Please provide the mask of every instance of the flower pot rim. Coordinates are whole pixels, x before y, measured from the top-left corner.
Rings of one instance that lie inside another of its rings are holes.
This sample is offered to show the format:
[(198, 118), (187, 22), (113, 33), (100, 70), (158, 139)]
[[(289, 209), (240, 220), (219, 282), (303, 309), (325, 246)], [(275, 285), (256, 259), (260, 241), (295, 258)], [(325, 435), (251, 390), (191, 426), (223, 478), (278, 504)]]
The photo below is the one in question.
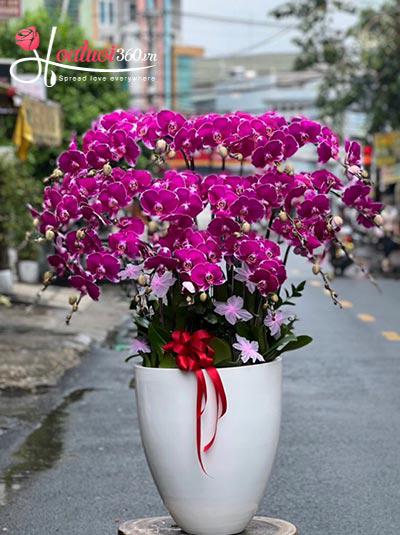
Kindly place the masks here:
[[(246, 369), (253, 369), (256, 367), (260, 367), (276, 365), (282, 361), (282, 357), (278, 356), (277, 358), (272, 361), (259, 363), (255, 363), (248, 365), (241, 366), (223, 367), (217, 367), (219, 372), (233, 372), (231, 373), (242, 371), (242, 372)], [(186, 373), (185, 371), (177, 368), (146, 367), (139, 363), (134, 364), (134, 368), (140, 368), (150, 372), (150, 371), (175, 372), (182, 372)], [(206, 370), (206, 368), (203, 369)]]

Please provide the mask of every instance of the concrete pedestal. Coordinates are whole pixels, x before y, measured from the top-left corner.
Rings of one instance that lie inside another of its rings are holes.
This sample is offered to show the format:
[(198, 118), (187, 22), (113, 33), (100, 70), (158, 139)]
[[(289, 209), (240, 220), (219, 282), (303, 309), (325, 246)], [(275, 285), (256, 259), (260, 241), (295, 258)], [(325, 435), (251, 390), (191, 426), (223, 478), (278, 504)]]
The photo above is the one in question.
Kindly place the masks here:
[[(155, 517), (124, 522), (119, 527), (118, 535), (183, 535), (184, 533), (179, 527), (175, 525), (173, 520), (169, 517)], [(243, 535), (295, 535), (298, 533), (296, 527), (288, 522), (277, 519), (262, 517), (255, 517), (245, 532), (242, 532)]]

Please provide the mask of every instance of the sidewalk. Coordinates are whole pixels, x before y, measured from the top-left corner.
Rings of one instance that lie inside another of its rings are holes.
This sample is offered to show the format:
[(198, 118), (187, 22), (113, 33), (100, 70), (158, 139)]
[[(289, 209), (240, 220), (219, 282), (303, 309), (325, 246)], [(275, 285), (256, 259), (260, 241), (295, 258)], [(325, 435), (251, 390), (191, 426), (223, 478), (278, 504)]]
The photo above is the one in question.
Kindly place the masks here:
[(65, 323), (65, 318), (70, 309), (68, 298), (74, 292), (69, 288), (51, 286), (42, 294), (39, 303), (35, 304), (36, 297), (41, 286), (17, 283), (14, 288), (11, 307), (0, 306), (0, 389), (20, 389), (33, 392), (42, 387), (54, 386), (66, 371), (80, 363), (81, 355), (93, 345), (102, 344), (110, 332), (123, 322), (129, 311), (127, 302), (116, 288), (103, 287), (101, 300), (98, 304), (86, 297), (81, 303), (78, 312), (74, 314), (69, 327)]

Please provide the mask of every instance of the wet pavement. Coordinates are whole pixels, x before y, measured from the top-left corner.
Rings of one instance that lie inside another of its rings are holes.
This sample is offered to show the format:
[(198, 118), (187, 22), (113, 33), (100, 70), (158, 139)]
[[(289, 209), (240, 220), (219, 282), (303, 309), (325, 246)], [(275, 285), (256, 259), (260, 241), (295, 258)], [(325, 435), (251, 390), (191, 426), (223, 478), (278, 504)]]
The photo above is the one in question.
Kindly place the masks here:
[[(262, 515), (280, 517), (294, 523), (303, 535), (397, 534), (400, 523), (400, 387), (400, 321), (399, 317), (400, 285), (397, 281), (383, 280), (381, 294), (364, 279), (340, 279), (334, 283), (346, 308), (340, 311), (332, 305), (315, 278), (296, 309), (299, 316), (298, 333), (311, 333), (316, 342), (302, 350), (285, 355), (284, 408), (281, 441), (272, 477), (260, 509)], [(0, 443), (2, 476), (0, 486), (0, 532), (16, 535), (46, 535), (54, 532), (63, 535), (116, 535), (118, 523), (129, 519), (166, 514), (150, 476), (141, 447), (132, 384), (133, 365), (124, 363), (126, 336), (122, 333), (121, 337), (112, 341), (113, 349), (97, 349), (84, 358), (80, 366), (68, 372), (60, 384), (49, 392), (21, 398), (1, 397)], [(293, 268), (290, 273), (297, 281), (303, 277), (302, 268)]]

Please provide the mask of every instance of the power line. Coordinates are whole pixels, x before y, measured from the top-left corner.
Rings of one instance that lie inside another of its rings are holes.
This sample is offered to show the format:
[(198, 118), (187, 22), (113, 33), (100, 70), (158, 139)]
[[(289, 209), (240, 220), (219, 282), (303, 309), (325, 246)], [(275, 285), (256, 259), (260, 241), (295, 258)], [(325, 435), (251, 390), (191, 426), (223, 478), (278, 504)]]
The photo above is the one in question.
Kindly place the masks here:
[[(263, 21), (252, 19), (247, 19), (236, 17), (229, 17), (221, 15), (212, 15), (196, 12), (190, 12), (171, 9), (173, 10), (163, 10), (161, 14), (168, 14), (179, 17), (188, 18), (192, 18), (198, 20), (205, 20), (211, 22), (247, 26), (281, 28), (292, 29), (296, 27), (294, 25), (282, 24), (271, 21)], [(146, 12), (137, 12), (136, 17), (146, 17)], [(157, 13), (153, 14), (157, 16)]]

